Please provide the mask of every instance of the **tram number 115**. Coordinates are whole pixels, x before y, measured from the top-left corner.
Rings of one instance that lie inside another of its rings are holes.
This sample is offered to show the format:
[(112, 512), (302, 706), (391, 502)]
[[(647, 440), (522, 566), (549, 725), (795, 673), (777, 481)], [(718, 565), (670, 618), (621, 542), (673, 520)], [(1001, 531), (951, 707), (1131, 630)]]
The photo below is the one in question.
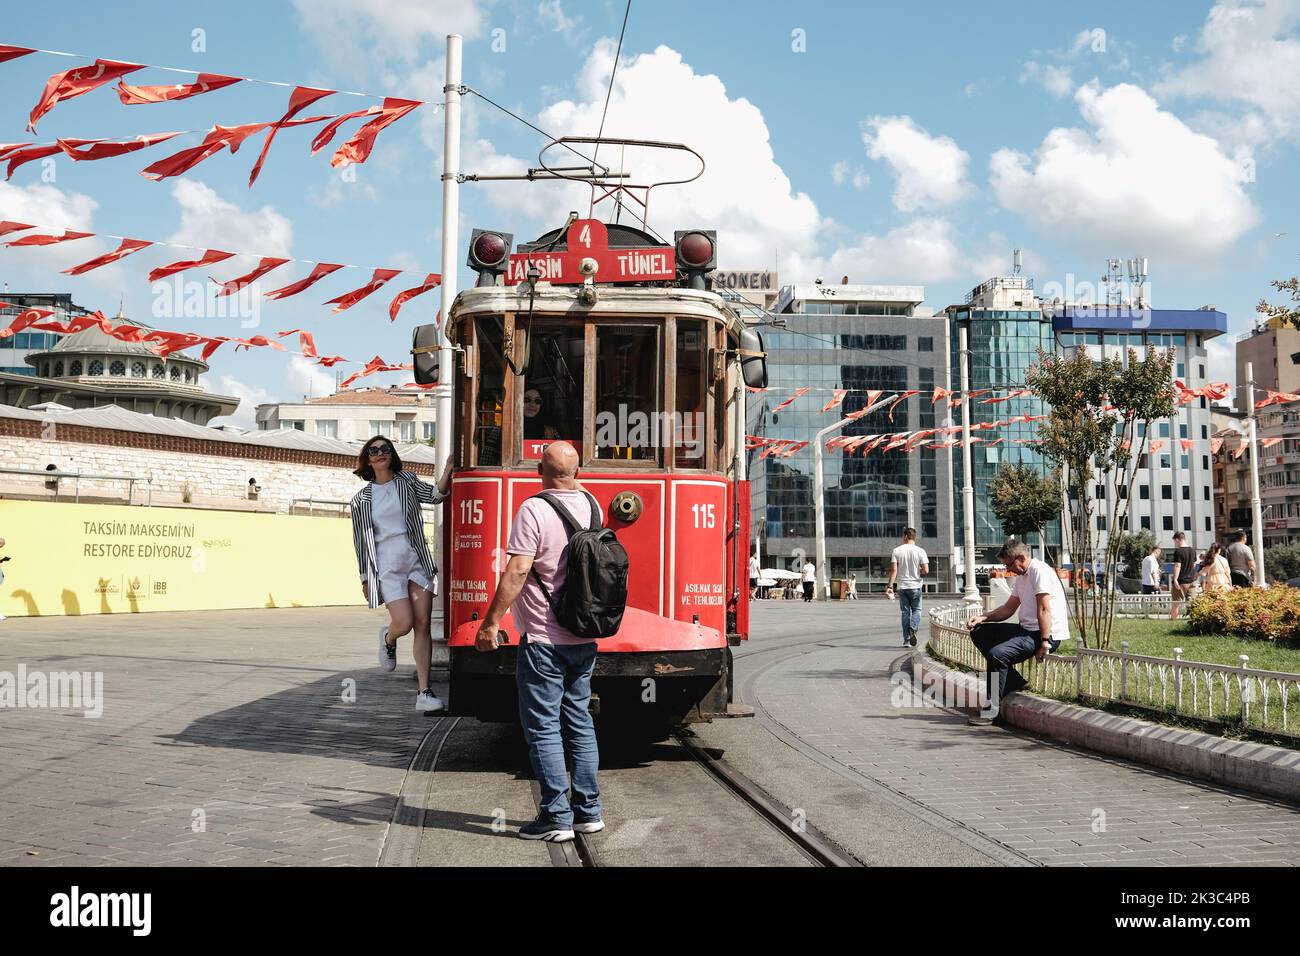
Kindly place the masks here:
[(692, 506), (692, 510), (694, 521), (694, 526), (696, 529), (705, 528), (715, 528), (715, 506), (711, 503), (706, 504), (696, 504)]
[(460, 521), (462, 525), (481, 524), (483, 520), (482, 499), (468, 499), (460, 502)]

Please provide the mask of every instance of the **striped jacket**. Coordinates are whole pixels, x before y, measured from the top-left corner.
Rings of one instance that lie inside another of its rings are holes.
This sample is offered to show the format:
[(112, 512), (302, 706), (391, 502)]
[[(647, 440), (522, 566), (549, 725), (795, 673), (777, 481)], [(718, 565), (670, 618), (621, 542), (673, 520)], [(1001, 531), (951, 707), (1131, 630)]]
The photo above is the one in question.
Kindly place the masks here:
[[(447, 498), (435, 486), (425, 482), (410, 472), (400, 471), (394, 476), (405, 519), (407, 537), (418, 556), (422, 567), (436, 588), (437, 569), (431, 556), (425, 536), (421, 503), (436, 504)], [(378, 575), (372, 513), (372, 482), (368, 482), (351, 500), (351, 510), (354, 544), (361, 578), (366, 583), (370, 609), (377, 608), (382, 601), (378, 585)]]

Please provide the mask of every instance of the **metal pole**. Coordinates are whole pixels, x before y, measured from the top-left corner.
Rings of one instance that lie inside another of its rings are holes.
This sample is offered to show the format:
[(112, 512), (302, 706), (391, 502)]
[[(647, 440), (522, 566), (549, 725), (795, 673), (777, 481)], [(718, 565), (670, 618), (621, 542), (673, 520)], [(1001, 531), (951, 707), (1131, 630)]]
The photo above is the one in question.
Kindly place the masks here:
[(842, 427), (853, 419), (845, 417), (817, 433), (813, 442), (814, 448), (814, 480), (815, 538), (816, 592), (819, 600), (824, 598), (827, 592), (826, 557), (824, 511), (823, 447), (822, 440), (825, 435)]
[(970, 386), (969, 375), (970, 354), (968, 348), (968, 325), (960, 324), (959, 330), (960, 388), (962, 395), (962, 410), (963, 502), (965, 568), (963, 598), (968, 602), (979, 603), (980, 599), (975, 574), (975, 537), (973, 471), (970, 423), (971, 403), (969, 397)]
[(1259, 476), (1257, 415), (1255, 407), (1253, 373), (1253, 363), (1246, 363), (1247, 390), (1248, 437), (1250, 461), (1251, 501), (1253, 539), (1252, 543), (1255, 567), (1255, 586), (1265, 587), (1264, 548), (1261, 500)]
[[(442, 257), (440, 295), (441, 329), (437, 339), (440, 347), (438, 383), (433, 390), (435, 409), (435, 445), (438, 455), (436, 476), (440, 477), (454, 453), (453, 357), (446, 334), (447, 323), (457, 291), (457, 269), (459, 200), (460, 146), (461, 56), (462, 36), (450, 33), (447, 38), (444, 121), (445, 125), (444, 148), (442, 227)], [(445, 542), (443, 509), (437, 509), (435, 525), (436, 550), (440, 571), (447, 572), (449, 555), (445, 553)], [(433, 665), (446, 667), (448, 660), (444, 620), (441, 641), (434, 641)]]

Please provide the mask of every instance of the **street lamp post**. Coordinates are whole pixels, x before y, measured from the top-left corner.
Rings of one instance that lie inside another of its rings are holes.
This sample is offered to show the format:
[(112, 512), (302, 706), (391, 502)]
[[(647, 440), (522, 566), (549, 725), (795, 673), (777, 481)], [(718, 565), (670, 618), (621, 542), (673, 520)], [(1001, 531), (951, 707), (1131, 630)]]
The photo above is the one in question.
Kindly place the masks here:
[(1253, 550), (1255, 567), (1255, 587), (1266, 587), (1264, 560), (1263, 525), (1259, 473), (1258, 450), (1258, 427), (1254, 396), (1253, 363), (1247, 362), (1246, 367), (1247, 386), (1248, 442), (1250, 457), (1250, 470)]
[(969, 376), (970, 353), (968, 347), (968, 329), (966, 324), (959, 324), (960, 387), (962, 396), (962, 424), (963, 490), (964, 558), (965, 568), (963, 597), (965, 601), (977, 604), (980, 600), (975, 574), (975, 538), (973, 468), (970, 425), (971, 403), (969, 397), (970, 387)]
[(813, 442), (814, 448), (814, 486), (813, 491), (815, 515), (815, 539), (816, 587), (818, 599), (825, 599), (827, 589), (824, 502), (823, 452), (822, 439), (828, 434), (842, 427), (853, 419), (845, 417), (818, 432)]

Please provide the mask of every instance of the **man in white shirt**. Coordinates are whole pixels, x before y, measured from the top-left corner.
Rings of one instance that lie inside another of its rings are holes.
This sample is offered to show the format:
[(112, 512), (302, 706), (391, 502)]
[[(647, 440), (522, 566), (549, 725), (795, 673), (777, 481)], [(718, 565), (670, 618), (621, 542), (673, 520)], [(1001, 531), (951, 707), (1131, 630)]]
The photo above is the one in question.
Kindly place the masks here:
[(810, 561), (806, 561), (802, 569), (801, 577), (803, 593), (803, 600), (806, 602), (812, 602), (814, 598), (814, 593), (816, 577), (816, 569), (814, 564)]
[(748, 573), (750, 589), (750, 599), (753, 600), (757, 597), (761, 568), (756, 546), (751, 547), (751, 553), (748, 564)]
[[(1021, 541), (1009, 541), (997, 556), (1016, 578), (1010, 598), (998, 609), (970, 620), (971, 639), (987, 660), (987, 713), (969, 719), (972, 725), (990, 724), (997, 715), (1000, 699), (1027, 686), (1027, 681), (1011, 666), (1033, 657), (1040, 662), (1063, 642), (1070, 639), (1066, 595), (1056, 571), (1044, 562), (1031, 557), (1028, 547)], [(1018, 612), (1018, 624), (1002, 623)]]
[(1161, 574), (1160, 559), (1161, 550), (1159, 546), (1155, 546), (1149, 554), (1142, 561), (1142, 594), (1154, 594), (1159, 593), (1160, 589)]
[(916, 532), (914, 528), (907, 527), (903, 534), (903, 544), (895, 548), (892, 554), (890, 575), (885, 594), (892, 596), (896, 594), (900, 606), (903, 635), (902, 641), (904, 646), (916, 646), (921, 614), (923, 576), (928, 574), (928, 556), (924, 550), (915, 544)]

